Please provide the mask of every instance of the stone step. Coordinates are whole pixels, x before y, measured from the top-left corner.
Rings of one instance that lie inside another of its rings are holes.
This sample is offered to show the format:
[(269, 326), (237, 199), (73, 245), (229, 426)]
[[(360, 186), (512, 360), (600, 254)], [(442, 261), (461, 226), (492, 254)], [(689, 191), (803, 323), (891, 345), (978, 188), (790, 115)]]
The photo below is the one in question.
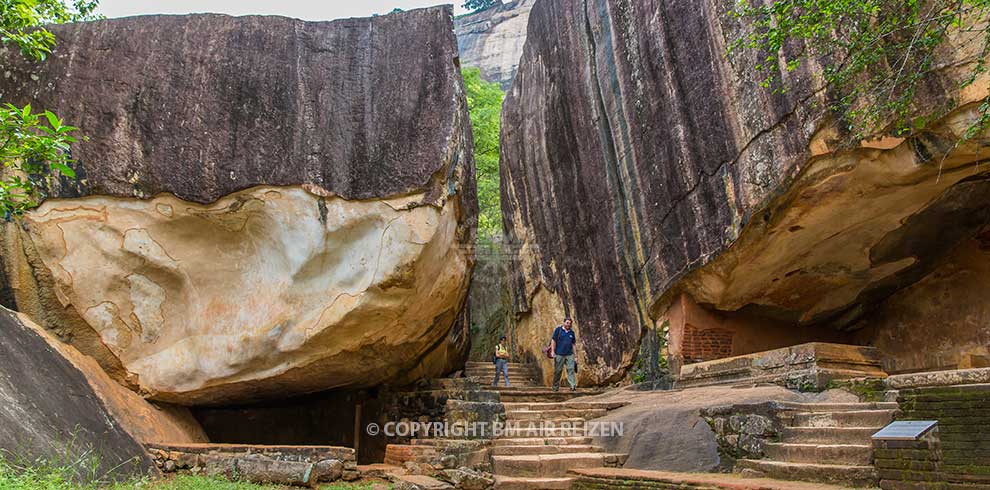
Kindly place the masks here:
[(737, 474), (713, 473), (686, 473), (618, 468), (583, 468), (570, 471), (576, 477), (572, 488), (586, 489), (631, 490), (793, 490), (850, 490), (846, 487), (819, 483), (799, 482), (747, 477)]
[(837, 445), (809, 444), (777, 443), (766, 443), (764, 447), (767, 458), (777, 461), (801, 463), (815, 463), (860, 466), (871, 465), (873, 461), (873, 450), (871, 445), (853, 445), (849, 444)]
[(555, 420), (571, 418), (578, 418), (588, 420), (606, 416), (607, 410), (603, 409), (566, 409), (544, 410), (510, 410), (506, 409), (506, 420)]
[(569, 490), (574, 479), (569, 477), (545, 478), (519, 477), (500, 476), (496, 476), (494, 490)]
[(588, 432), (583, 426), (573, 426), (569, 427), (551, 426), (542, 427), (538, 426), (534, 427), (522, 426), (524, 427), (508, 427), (503, 430), (501, 437), (510, 438), (544, 438), (567, 437), (585, 437)]
[[(535, 386), (518, 386), (510, 388), (499, 387), (498, 391), (503, 392), (509, 391), (526, 392), (552, 392), (551, 386), (541, 385)], [(581, 393), (589, 393), (598, 394), (603, 391), (599, 389), (589, 388), (580, 388), (574, 391)], [(560, 388), (559, 392), (571, 392), (570, 388), (565, 385)]]
[[(494, 368), (482, 370), (469, 370), (464, 372), (464, 376), (483, 378), (494, 378), (495, 372)], [(512, 378), (529, 379), (536, 380), (539, 379), (535, 372), (527, 371), (518, 371), (510, 370), (509, 373), (510, 381)], [(502, 373), (500, 373), (500, 377), (502, 377)]]
[(590, 445), (552, 445), (541, 444), (537, 445), (505, 445), (493, 447), (491, 451), (493, 455), (505, 456), (522, 455), (557, 454), (576, 453), (593, 453), (604, 452), (602, 447)]
[(452, 490), (455, 488), (450, 484), (425, 475), (419, 475), (413, 474), (409, 475), (398, 473), (394, 473), (390, 475), (391, 479), (399, 480), (398, 482), (406, 484), (400, 486), (416, 488), (423, 490)]
[[(465, 366), (465, 370), (469, 369), (490, 367), (495, 364), (490, 361), (468, 361)], [(524, 369), (533, 369), (533, 365), (527, 363), (523, 363), (509, 362), (508, 365), (509, 368)]]
[(765, 460), (753, 460), (741, 459), (736, 461), (736, 469), (747, 476), (754, 476), (765, 477), (782, 480), (794, 480), (823, 483), (847, 486), (855, 488), (872, 488), (877, 486), (878, 478), (876, 469), (872, 466), (818, 464), (806, 463), (793, 463)]
[(574, 437), (554, 437), (542, 438), (536, 437), (528, 438), (524, 437), (518, 438), (498, 438), (493, 441), (493, 446), (532, 445), (588, 445), (594, 440), (590, 437), (576, 436)]
[(590, 410), (597, 409), (614, 410), (628, 405), (628, 402), (609, 402), (587, 401), (567, 401), (563, 402), (516, 402), (502, 403), (506, 411), (515, 410), (556, 410), (561, 409), (572, 410)]
[(587, 420), (579, 418), (558, 418), (560, 419), (532, 420), (505, 420), (504, 429), (533, 429), (546, 428), (550, 429), (555, 428), (583, 428), (587, 426)]
[(570, 453), (567, 454), (531, 455), (509, 456), (492, 456), (493, 467), (494, 473), (498, 475), (520, 477), (561, 477), (566, 476), (568, 471), (575, 468), (588, 468), (621, 465), (626, 455), (603, 453)]
[(591, 396), (586, 393), (577, 393), (560, 391), (556, 393), (549, 392), (543, 393), (536, 393), (510, 392), (501, 393), (500, 397), (503, 402), (515, 403), (520, 402), (564, 402), (576, 398)]
[[(465, 368), (463, 371), (467, 372), (490, 371), (495, 371), (495, 363), (489, 363), (482, 366), (474, 366)], [(535, 368), (531, 366), (526, 365), (522, 366), (509, 364), (508, 368), (510, 372), (520, 372), (533, 373), (537, 372)]]
[[(543, 387), (543, 384), (534, 378), (526, 376), (521, 376), (514, 374), (509, 374), (509, 383), (517, 387)], [(481, 385), (491, 385), (493, 380), (495, 382), (495, 375), (491, 373), (488, 373), (482, 376), (471, 375), (471, 378), (477, 381)], [(505, 385), (505, 377), (499, 375), (498, 379), (498, 383), (500, 386)]]
[(778, 402), (783, 409), (804, 412), (833, 412), (854, 411), (877, 410), (897, 410), (900, 406), (895, 402), (875, 402), (853, 403), (810, 403), (788, 402)]
[(858, 427), (785, 427), (781, 433), (781, 440), (786, 443), (805, 444), (871, 444), (871, 436), (879, 430), (873, 427), (862, 428)]
[(871, 427), (882, 428), (893, 420), (895, 410), (863, 410), (861, 411), (819, 412), (795, 412), (791, 414), (782, 416), (786, 426), (793, 427)]

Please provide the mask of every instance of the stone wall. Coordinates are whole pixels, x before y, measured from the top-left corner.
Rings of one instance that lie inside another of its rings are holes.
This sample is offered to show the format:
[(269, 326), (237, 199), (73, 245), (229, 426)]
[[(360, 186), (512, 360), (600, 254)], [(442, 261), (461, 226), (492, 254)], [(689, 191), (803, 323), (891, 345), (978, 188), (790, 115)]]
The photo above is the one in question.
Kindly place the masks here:
[(839, 381), (854, 378), (881, 378), (886, 375), (880, 370), (880, 361), (876, 348), (841, 344), (819, 343), (807, 343), (784, 348), (704, 362), (682, 365), (674, 387), (683, 388), (709, 385), (771, 383), (802, 391), (822, 391)]
[(990, 489), (990, 385), (971, 385), (907, 389), (900, 390), (898, 401), (901, 409), (900, 420), (938, 420), (938, 437), (902, 447), (890, 442), (877, 450), (877, 466), (880, 472), (882, 487), (894, 490), (913, 489)]
[[(936, 428), (920, 440), (914, 441), (873, 441), (874, 463), (880, 477), (880, 487), (885, 490), (948, 490), (952, 487), (946, 484), (940, 472), (942, 461), (941, 446)], [(956, 488), (964, 489), (965, 486)]]
[(328, 483), (341, 479), (354, 480), (358, 475), (354, 450), (349, 448), (321, 446), (256, 446), (205, 444), (191, 445), (157, 444), (148, 447), (159, 469), (164, 473), (203, 474), (260, 483), (271, 483), (284, 485), (316, 487), (319, 483)]
[(719, 449), (719, 469), (726, 472), (734, 470), (736, 459), (761, 459), (765, 457), (764, 444), (768, 442), (778, 442), (784, 425), (779, 416), (781, 409), (774, 401), (756, 404), (745, 404), (705, 408), (701, 410), (701, 415), (715, 434)]
[(663, 315), (669, 328), (667, 343), (669, 359), (676, 375), (682, 365), (772, 350), (809, 342), (851, 343), (852, 335), (832, 329), (812, 326), (796, 326), (788, 322), (765, 317), (753, 312), (742, 311), (728, 312), (708, 309), (700, 305), (688, 294), (682, 294)]

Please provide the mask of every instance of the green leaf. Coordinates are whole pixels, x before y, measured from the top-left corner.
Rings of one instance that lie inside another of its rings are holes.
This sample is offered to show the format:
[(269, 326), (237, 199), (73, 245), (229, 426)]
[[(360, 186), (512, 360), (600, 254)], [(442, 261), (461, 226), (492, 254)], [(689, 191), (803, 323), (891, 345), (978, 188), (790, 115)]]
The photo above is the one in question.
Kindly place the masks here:
[(44, 114), (52, 128), (57, 131), (61, 127), (61, 122), (56, 115), (49, 111), (45, 111)]
[(68, 166), (64, 164), (60, 163), (52, 163), (51, 166), (54, 169), (58, 171), (65, 176), (72, 179), (76, 179), (76, 174), (74, 170)]

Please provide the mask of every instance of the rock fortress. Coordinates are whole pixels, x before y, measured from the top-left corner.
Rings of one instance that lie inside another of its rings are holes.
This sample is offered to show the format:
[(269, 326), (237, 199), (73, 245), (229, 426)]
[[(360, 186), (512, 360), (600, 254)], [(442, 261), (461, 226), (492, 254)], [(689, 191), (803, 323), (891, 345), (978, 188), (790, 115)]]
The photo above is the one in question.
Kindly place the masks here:
[[(794, 41), (780, 50), (804, 61), (775, 70), (777, 90), (765, 87), (764, 52), (733, 48), (759, 25), (735, 12), (735, 0), (515, 0), (456, 17), (450, 5), (319, 23), (272, 16), (156, 15), (49, 25), (56, 47), (43, 62), (2, 47), (0, 101), (52, 110), (84, 135), (69, 148), (74, 174), (47, 179), (37, 205), (0, 223), (0, 459), (99, 458), (94, 465), (104, 479), (213, 477), (289, 487), (498, 490), (727, 489), (808, 490), (990, 490), (990, 135), (984, 123), (989, 86), (982, 30), (952, 25), (916, 79), (904, 117), (922, 122), (910, 130), (852, 134), (852, 116), (834, 111), (836, 99), (858, 109), (881, 103), (877, 93), (842, 94), (828, 77), (835, 58)], [(496, 173), (476, 159), (477, 98), (461, 73), (470, 68), (502, 96)], [(498, 184), (499, 239), (478, 238), (485, 177)], [(865, 67), (864, 81), (895, 61), (884, 59)], [(576, 367), (576, 388), (554, 379)], [(565, 336), (575, 335), (572, 364)], [(5, 162), (4, 178), (20, 175)]]

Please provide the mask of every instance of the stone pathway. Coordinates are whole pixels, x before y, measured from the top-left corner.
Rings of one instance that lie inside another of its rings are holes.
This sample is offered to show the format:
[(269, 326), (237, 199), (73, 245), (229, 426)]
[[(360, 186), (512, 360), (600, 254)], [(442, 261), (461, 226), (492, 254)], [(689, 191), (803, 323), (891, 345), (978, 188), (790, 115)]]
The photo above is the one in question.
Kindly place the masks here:
[(734, 474), (690, 473), (681, 473), (614, 468), (573, 469), (575, 480), (571, 488), (575, 490), (629, 489), (644, 490), (696, 489), (701, 490), (849, 490), (843, 487), (819, 483), (784, 481), (761, 478), (749, 478)]
[(877, 472), (873, 465), (873, 452), (870, 436), (892, 421), (897, 408), (897, 403), (874, 403), (843, 403), (821, 404), (787, 403), (781, 404), (789, 411), (782, 415), (786, 425), (779, 443), (767, 443), (765, 449), (767, 459), (757, 460), (740, 459), (735, 467), (745, 475), (767, 477), (783, 480), (795, 480), (826, 483), (862, 488), (877, 486)]
[(509, 368), (511, 387), (491, 387), (491, 381), (494, 376), (494, 366), (490, 363), (468, 363), (465, 374), (487, 381), (486, 389), (499, 391), (507, 419), (505, 431), (493, 440), (490, 453), (496, 481), (496, 490), (550, 490), (569, 489), (574, 479), (567, 471), (578, 468), (615, 467), (624, 464), (626, 455), (605, 453), (601, 447), (592, 444), (592, 438), (587, 435), (588, 421), (603, 416), (610, 410), (621, 407), (623, 403), (573, 401), (578, 397), (600, 394), (601, 390), (583, 389), (573, 392), (566, 386), (555, 392), (539, 383), (536, 370), (526, 364), (510, 363)]

